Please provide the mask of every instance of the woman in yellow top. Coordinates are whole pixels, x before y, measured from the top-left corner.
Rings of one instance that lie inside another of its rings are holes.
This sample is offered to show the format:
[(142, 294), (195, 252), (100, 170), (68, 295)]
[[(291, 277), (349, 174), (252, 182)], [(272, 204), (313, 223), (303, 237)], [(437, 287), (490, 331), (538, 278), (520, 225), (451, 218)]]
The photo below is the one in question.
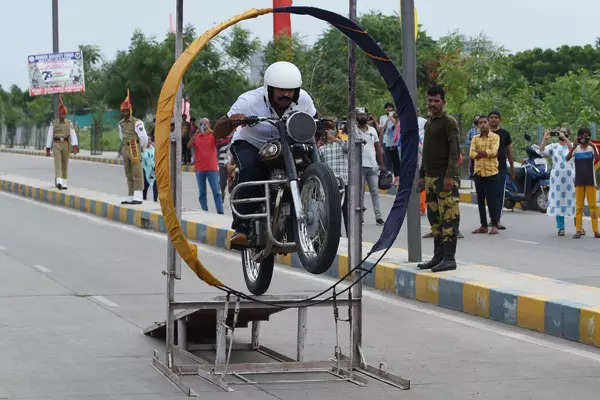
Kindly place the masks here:
[(498, 199), (497, 192), (498, 165), (497, 154), (500, 142), (500, 137), (496, 134), (490, 131), (487, 116), (481, 116), (478, 121), (478, 127), (481, 133), (473, 137), (470, 147), (470, 158), (474, 160), (474, 178), (477, 196), (481, 227), (473, 231), (474, 234), (479, 233), (488, 233), (488, 225), (485, 207), (486, 201), (488, 206), (491, 222), (491, 228), (488, 234), (498, 234), (499, 208), (497, 204)]

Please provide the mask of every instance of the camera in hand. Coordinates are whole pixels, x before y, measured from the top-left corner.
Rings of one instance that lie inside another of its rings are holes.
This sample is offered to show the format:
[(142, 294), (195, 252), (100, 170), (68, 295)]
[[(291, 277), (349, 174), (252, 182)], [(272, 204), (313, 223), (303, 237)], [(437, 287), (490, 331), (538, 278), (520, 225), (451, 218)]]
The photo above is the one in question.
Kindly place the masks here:
[(553, 137), (558, 137), (560, 133), (557, 129), (556, 131), (550, 131), (550, 136)]

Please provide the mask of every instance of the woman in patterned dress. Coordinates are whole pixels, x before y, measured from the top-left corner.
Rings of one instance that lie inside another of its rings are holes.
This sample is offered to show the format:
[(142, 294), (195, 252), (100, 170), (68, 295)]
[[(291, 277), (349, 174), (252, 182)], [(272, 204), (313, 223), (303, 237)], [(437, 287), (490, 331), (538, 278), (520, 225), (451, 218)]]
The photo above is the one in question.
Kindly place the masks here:
[(550, 176), (550, 181), (549, 202), (547, 210), (547, 215), (555, 217), (559, 236), (565, 236), (565, 227), (564, 220), (565, 216), (570, 217), (575, 216), (575, 192), (574, 179), (575, 175), (574, 164), (572, 160), (566, 162), (566, 156), (572, 147), (572, 145), (568, 138), (570, 132), (565, 128), (561, 128), (558, 136), (559, 142), (546, 145), (546, 141), (551, 137), (550, 131), (546, 131), (541, 144), (540, 149), (544, 155), (552, 157), (552, 168)]

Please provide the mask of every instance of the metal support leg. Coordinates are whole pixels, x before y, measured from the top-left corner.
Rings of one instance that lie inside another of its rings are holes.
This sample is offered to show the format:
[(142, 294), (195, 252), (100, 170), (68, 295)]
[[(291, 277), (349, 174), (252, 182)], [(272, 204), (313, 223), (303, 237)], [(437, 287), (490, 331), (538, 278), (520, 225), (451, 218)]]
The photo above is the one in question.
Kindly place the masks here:
[(220, 369), (224, 365), (226, 357), (226, 329), (225, 327), (227, 315), (226, 310), (222, 309), (218, 309), (216, 313), (216, 348), (215, 369)]
[(307, 328), (307, 308), (303, 307), (298, 308), (298, 314), (297, 337), (297, 361), (304, 361), (304, 350), (305, 340)]
[(185, 318), (181, 318), (177, 320), (178, 338), (178, 346), (180, 349), (187, 350), (187, 322)]
[(251, 336), (251, 346), (252, 350), (258, 350), (260, 346), (259, 338), (260, 330), (260, 321), (252, 321)]

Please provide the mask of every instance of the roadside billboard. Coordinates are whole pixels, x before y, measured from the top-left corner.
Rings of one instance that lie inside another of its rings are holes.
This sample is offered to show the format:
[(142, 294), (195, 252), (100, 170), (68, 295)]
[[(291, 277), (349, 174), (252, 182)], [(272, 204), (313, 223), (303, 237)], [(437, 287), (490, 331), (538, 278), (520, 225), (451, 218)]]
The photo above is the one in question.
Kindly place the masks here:
[(64, 52), (52, 54), (41, 54), (28, 56), (28, 69), (30, 84), (29, 95), (31, 96), (62, 93), (81, 92), (85, 91), (83, 59), (82, 51), (76, 51), (74, 52)]

